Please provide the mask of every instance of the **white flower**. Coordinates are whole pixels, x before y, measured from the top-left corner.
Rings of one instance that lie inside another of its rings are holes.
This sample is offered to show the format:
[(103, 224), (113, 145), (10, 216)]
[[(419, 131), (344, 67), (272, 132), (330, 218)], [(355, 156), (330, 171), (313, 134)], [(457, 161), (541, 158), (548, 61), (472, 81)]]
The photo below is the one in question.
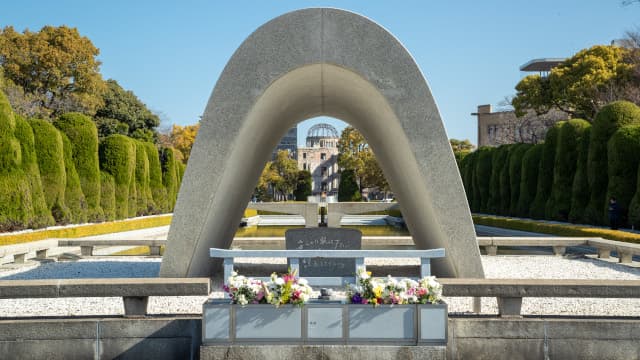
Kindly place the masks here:
[(278, 277), (278, 278), (275, 279), (275, 284), (279, 285), (281, 286), (285, 284), (285, 283), (283, 279)]
[(303, 278), (299, 278), (298, 280), (298, 284), (303, 286), (307, 286), (308, 285), (308, 281), (307, 280)]

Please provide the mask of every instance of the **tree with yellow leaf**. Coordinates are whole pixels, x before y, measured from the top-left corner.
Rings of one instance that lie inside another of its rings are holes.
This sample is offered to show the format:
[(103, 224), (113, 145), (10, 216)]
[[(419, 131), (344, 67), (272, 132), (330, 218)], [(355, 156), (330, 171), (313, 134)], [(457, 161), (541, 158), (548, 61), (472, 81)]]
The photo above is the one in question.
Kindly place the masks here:
[(182, 155), (182, 160), (185, 165), (188, 161), (190, 153), (192, 148), (200, 126), (199, 122), (199, 124), (182, 126), (178, 125), (173, 125), (171, 132), (169, 136), (170, 141), (174, 148), (178, 150)]

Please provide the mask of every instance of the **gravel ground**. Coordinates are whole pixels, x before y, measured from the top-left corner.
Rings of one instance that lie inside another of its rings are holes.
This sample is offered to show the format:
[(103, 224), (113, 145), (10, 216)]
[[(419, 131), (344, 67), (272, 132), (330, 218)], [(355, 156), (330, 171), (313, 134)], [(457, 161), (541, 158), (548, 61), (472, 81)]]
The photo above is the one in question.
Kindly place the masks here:
[[(546, 256), (481, 256), (487, 278), (589, 279), (640, 279), (640, 268), (626, 266), (595, 259)], [(27, 279), (149, 277), (157, 277), (160, 266), (160, 258), (115, 257), (111, 259), (81, 259), (76, 261), (36, 263), (16, 268), (0, 268), (0, 279)], [(61, 298), (57, 299), (0, 299), (0, 317), (104, 315), (118, 315), (124, 312), (121, 298)], [(563, 298), (523, 298), (522, 314), (624, 316), (640, 316), (640, 299), (585, 299)], [(149, 312), (153, 314), (192, 314), (201, 313), (202, 304), (207, 297), (150, 297)], [(410, 275), (417, 273), (418, 263), (417, 259), (367, 259), (367, 265), (377, 276), (388, 273)], [(242, 273), (267, 275), (272, 271), (286, 271), (286, 263), (283, 259), (261, 260), (246, 259), (244, 263), (237, 264)], [(447, 298), (450, 313), (464, 313), (471, 309), (471, 298)], [(497, 308), (495, 298), (483, 298), (482, 314), (497, 314)], [(219, 276), (214, 279), (211, 297), (222, 298), (221, 285), (223, 279)]]

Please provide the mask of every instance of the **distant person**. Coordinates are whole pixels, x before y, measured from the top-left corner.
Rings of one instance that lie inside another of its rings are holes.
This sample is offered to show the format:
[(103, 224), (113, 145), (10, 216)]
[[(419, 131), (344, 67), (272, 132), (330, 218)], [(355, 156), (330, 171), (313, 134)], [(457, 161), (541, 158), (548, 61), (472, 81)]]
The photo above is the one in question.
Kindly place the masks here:
[(616, 230), (618, 229), (619, 217), (619, 207), (618, 205), (615, 197), (611, 197), (609, 201), (608, 213), (610, 225), (611, 230)]

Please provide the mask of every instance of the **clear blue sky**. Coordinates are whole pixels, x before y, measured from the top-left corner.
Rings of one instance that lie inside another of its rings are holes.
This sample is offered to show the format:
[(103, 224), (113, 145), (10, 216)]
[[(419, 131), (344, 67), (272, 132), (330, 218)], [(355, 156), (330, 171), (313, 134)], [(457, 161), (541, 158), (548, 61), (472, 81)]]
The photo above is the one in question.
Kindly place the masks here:
[[(135, 92), (151, 109), (162, 114), (164, 124), (192, 124), (197, 122), (221, 71), (234, 51), (248, 35), (265, 22), (288, 11), (302, 8), (327, 6), (347, 9), (367, 16), (391, 31), (412, 54), (426, 77), (440, 110), (449, 137), (476, 140), (476, 120), (471, 114), (479, 104), (497, 104), (506, 96), (514, 93), (514, 87), (521, 77), (518, 67), (533, 58), (570, 56), (579, 50), (597, 44), (606, 44), (640, 25), (640, 4), (623, 7), (620, 0), (455, 1), (295, 1), (291, 0), (225, 1), (200, 0), (196, 1), (85, 1), (60, 0), (54, 1), (19, 0), (3, 3), (0, 15), (0, 26), (12, 25), (18, 30), (38, 30), (45, 25), (65, 25), (76, 27), (100, 49), (101, 71), (104, 77), (115, 79), (124, 87)], [(300, 137), (304, 137), (308, 123), (300, 127)]]

